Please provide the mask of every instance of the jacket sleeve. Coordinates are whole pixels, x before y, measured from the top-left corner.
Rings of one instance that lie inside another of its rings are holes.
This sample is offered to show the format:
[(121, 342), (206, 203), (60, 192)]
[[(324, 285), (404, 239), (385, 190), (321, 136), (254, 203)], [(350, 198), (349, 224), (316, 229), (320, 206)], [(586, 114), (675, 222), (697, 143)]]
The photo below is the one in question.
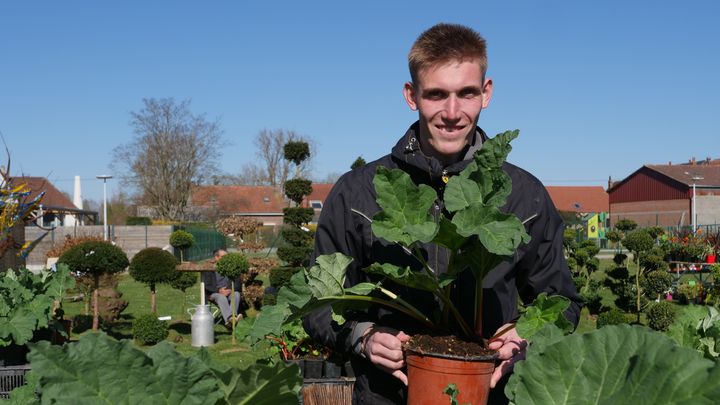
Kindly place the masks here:
[(553, 295), (561, 295), (571, 300), (571, 305), (565, 313), (566, 318), (577, 326), (583, 301), (578, 294), (564, 255), (563, 238), (564, 224), (545, 189), (542, 186), (540, 198), (540, 209), (537, 217), (529, 227), (531, 236), (537, 244), (536, 252), (527, 262), (526, 271), (522, 272), (525, 276), (518, 279), (518, 290), (523, 302), (527, 304), (533, 301), (536, 296), (543, 292)]
[[(364, 272), (360, 271), (364, 264), (364, 252), (363, 241), (364, 235), (368, 230), (363, 227), (360, 221), (355, 221), (356, 214), (352, 212), (351, 200), (350, 196), (358, 189), (352, 190), (349, 185), (353, 183), (346, 174), (336, 183), (325, 202), (319, 219), (315, 237), (315, 245), (313, 254), (311, 258), (311, 264), (315, 263), (317, 256), (339, 252), (353, 258), (353, 262), (349, 266), (346, 273), (345, 287), (349, 287), (364, 280)], [(347, 321), (342, 326), (332, 320), (330, 307), (326, 306), (305, 317), (303, 321), (303, 326), (311, 337), (317, 341), (341, 353), (347, 353), (356, 348), (358, 332), (354, 334), (356, 328), (366, 328), (368, 319), (364, 312), (344, 314)]]

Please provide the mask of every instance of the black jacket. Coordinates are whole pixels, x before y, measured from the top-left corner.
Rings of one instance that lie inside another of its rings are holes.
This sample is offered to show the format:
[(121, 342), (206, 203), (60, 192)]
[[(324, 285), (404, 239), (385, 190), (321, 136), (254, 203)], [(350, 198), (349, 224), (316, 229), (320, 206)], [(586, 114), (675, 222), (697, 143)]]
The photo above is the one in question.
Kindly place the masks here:
[[(392, 149), (392, 153), (342, 176), (332, 189), (323, 207), (315, 237), (315, 249), (312, 261), (319, 255), (341, 252), (354, 258), (347, 273), (346, 284), (350, 286), (366, 280), (368, 276), (362, 269), (375, 262), (388, 263), (420, 269), (420, 263), (398, 246), (377, 238), (372, 234), (370, 219), (380, 210), (372, 181), (378, 165), (401, 169), (410, 175), (415, 184), (428, 184), (436, 190), (441, 200), (436, 202), (435, 210), (443, 209), (444, 176), (452, 176), (463, 170), (487, 136), (478, 128), (473, 146), (468, 149), (464, 160), (444, 168), (436, 158), (427, 157), (421, 152), (417, 135), (418, 123), (415, 123)], [(541, 292), (559, 294), (571, 298), (572, 304), (567, 314), (576, 325), (578, 320), (581, 304), (563, 254), (563, 223), (543, 185), (533, 175), (507, 162), (503, 167), (512, 179), (512, 192), (502, 210), (513, 213), (523, 222), (532, 239), (527, 245), (521, 245), (515, 255), (492, 270), (484, 280), (484, 336), (489, 337), (501, 326), (516, 319), (518, 297), (528, 304)], [(411, 334), (422, 331), (422, 327), (406, 317), (383, 308), (376, 308), (346, 315), (348, 322), (341, 326), (331, 321), (329, 307), (316, 312), (304, 320), (305, 329), (315, 339), (341, 352), (351, 352), (354, 343), (351, 338), (353, 327), (359, 322), (367, 321), (401, 330)], [(375, 367), (365, 359), (353, 355), (356, 378), (354, 403), (404, 403), (405, 390), (402, 383)], [(452, 299), (469, 324), (473, 324), (474, 278), (467, 270), (453, 286)], [(388, 289), (396, 293), (425, 313), (430, 313), (438, 306), (431, 294), (392, 285)], [(428, 243), (425, 247), (427, 263), (441, 275), (446, 269), (449, 255), (447, 249)]]

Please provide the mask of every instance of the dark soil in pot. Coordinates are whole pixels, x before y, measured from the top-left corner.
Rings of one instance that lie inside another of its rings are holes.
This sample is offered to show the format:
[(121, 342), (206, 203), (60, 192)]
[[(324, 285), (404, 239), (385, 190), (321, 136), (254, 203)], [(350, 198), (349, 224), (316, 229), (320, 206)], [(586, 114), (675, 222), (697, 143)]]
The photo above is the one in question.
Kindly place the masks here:
[(420, 354), (430, 353), (443, 355), (454, 358), (472, 358), (493, 356), (496, 352), (493, 350), (486, 349), (480, 340), (474, 341), (464, 340), (452, 335), (447, 336), (414, 335), (405, 345), (405, 350)]

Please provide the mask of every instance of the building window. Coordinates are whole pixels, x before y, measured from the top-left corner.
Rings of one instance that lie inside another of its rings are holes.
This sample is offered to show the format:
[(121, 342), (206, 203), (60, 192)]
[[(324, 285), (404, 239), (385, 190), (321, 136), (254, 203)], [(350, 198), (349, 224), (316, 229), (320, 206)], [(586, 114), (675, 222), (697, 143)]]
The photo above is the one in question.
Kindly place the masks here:
[(318, 210), (321, 210), (322, 208), (322, 201), (318, 200), (310, 200), (310, 204), (311, 208)]

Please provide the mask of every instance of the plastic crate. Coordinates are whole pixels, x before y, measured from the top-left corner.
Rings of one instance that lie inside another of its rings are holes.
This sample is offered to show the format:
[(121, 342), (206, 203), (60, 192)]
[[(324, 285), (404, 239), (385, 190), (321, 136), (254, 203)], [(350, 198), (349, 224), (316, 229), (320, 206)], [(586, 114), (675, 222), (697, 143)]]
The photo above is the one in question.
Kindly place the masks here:
[(11, 391), (15, 388), (25, 385), (25, 375), (32, 367), (29, 365), (12, 366), (0, 367), (0, 399), (8, 399), (10, 391)]

